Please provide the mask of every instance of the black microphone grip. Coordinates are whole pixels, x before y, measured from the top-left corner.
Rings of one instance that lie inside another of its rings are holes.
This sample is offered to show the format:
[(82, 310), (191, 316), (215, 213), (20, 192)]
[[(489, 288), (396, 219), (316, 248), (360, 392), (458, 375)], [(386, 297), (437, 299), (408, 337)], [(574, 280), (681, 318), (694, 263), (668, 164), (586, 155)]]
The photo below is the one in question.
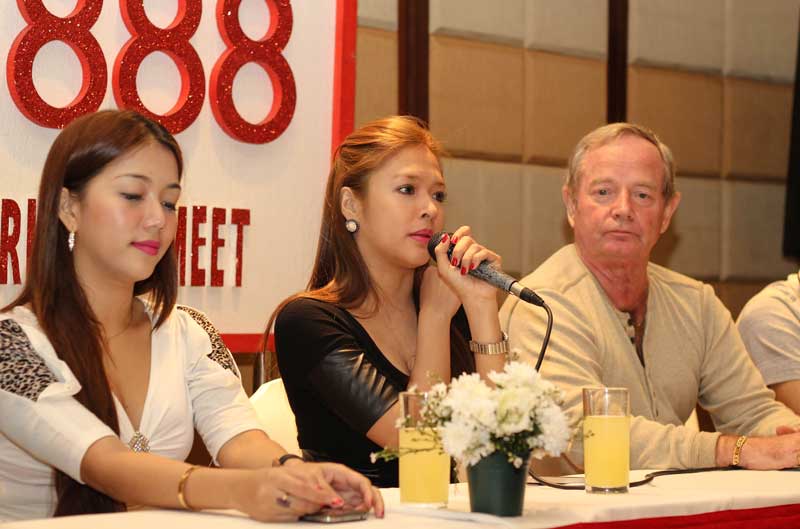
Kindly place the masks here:
[[(525, 287), (514, 278), (493, 267), (490, 262), (484, 260), (477, 266), (468, 272), (470, 276), (486, 282), (511, 294), (529, 303), (539, 306), (543, 306), (545, 302), (542, 298), (529, 288)], [(436, 260), (435, 249), (441, 241), (442, 237), (446, 235), (452, 239), (452, 234), (445, 232), (436, 232), (431, 238), (428, 244), (428, 251), (431, 257)], [(448, 248), (447, 253), (449, 259), (451, 258), (454, 245), (451, 243)]]

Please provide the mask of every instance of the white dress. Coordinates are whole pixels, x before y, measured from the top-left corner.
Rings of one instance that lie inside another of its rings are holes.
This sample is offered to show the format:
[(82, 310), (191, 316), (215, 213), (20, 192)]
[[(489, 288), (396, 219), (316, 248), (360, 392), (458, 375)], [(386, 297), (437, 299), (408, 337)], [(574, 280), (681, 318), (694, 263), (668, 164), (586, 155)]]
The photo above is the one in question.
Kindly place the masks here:
[[(0, 521), (49, 517), (55, 509), (54, 467), (80, 482), (80, 465), (86, 451), (96, 440), (117, 434), (73, 398), (82, 388), (66, 364), (59, 359), (32, 313), (22, 306), (0, 315)], [(219, 335), (203, 314), (188, 307), (177, 306), (163, 324), (152, 333), (150, 378), (139, 429), (136, 433), (121, 404), (115, 399), (121, 440), (135, 450), (143, 450), (176, 460), (184, 460), (190, 452), (196, 427), (213, 459), (228, 440), (247, 430), (263, 429), (241, 385), (238, 369)], [(153, 322), (153, 315), (148, 306), (148, 314)]]

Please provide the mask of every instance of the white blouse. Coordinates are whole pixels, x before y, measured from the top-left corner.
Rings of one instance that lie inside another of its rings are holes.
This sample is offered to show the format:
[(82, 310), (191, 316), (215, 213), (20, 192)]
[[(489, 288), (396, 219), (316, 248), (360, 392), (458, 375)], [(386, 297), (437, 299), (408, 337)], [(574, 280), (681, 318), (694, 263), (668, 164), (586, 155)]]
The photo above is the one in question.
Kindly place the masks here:
[[(54, 467), (80, 482), (80, 462), (88, 448), (99, 439), (117, 434), (73, 398), (82, 388), (66, 364), (60, 360), (32, 313), (22, 306), (0, 315), (0, 521), (51, 516), (55, 508)], [(150, 378), (139, 430), (135, 431), (123, 407), (115, 397), (121, 440), (137, 451), (148, 450), (157, 455), (183, 461), (190, 452), (196, 427), (213, 459), (228, 440), (247, 430), (263, 429), (242, 387), (236, 364), (217, 332), (202, 313), (188, 307), (177, 306), (163, 324), (152, 333)], [(147, 307), (148, 316), (154, 321), (152, 311)]]

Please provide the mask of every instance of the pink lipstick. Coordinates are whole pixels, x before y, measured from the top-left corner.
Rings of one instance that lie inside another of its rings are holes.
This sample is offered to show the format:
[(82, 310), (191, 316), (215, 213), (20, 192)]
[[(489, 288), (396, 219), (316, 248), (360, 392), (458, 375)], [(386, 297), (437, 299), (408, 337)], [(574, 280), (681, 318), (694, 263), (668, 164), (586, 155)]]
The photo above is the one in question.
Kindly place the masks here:
[(433, 233), (433, 231), (429, 229), (425, 229), (423, 230), (419, 230), (408, 235), (416, 241), (422, 243), (426, 245), (430, 239)]
[(147, 254), (153, 256), (157, 254), (159, 250), (160, 246), (160, 242), (153, 240), (147, 240), (145, 241), (140, 241), (131, 243), (134, 247)]

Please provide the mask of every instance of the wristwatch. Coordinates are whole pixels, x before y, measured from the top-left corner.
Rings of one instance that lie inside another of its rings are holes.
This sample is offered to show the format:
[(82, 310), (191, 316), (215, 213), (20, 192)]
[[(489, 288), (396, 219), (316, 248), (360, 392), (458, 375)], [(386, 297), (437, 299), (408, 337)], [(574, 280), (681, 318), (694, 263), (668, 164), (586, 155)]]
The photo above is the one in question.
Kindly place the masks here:
[(477, 354), (490, 355), (495, 355), (508, 354), (509, 350), (508, 337), (505, 331), (502, 335), (502, 339), (500, 342), (490, 343), (482, 343), (470, 340), (469, 345), (470, 351)]

